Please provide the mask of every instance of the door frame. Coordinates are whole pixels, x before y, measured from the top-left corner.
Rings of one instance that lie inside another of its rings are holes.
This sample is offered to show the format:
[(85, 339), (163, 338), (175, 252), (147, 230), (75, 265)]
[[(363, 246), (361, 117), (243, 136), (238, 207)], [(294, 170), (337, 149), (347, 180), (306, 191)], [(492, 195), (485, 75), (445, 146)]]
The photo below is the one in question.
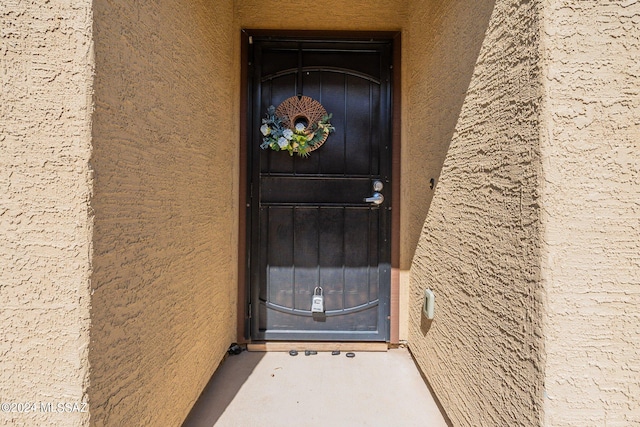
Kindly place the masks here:
[(250, 195), (249, 180), (249, 157), (248, 148), (249, 141), (248, 124), (251, 119), (251, 112), (247, 105), (251, 91), (251, 82), (248, 77), (250, 68), (249, 57), (252, 37), (265, 36), (295, 38), (312, 38), (330, 41), (365, 40), (386, 40), (392, 42), (392, 84), (391, 133), (392, 139), (391, 158), (391, 245), (390, 322), (390, 344), (397, 344), (399, 340), (400, 232), (400, 192), (401, 146), (401, 32), (310, 31), (269, 30), (249, 29), (242, 29), (241, 34), (241, 74), (239, 136), (239, 189), (238, 210), (239, 214), (238, 245), (238, 286), (237, 309), (237, 342), (242, 343), (250, 343), (250, 287), (249, 260), (247, 254), (250, 236), (247, 228), (250, 218), (250, 207), (247, 200)]

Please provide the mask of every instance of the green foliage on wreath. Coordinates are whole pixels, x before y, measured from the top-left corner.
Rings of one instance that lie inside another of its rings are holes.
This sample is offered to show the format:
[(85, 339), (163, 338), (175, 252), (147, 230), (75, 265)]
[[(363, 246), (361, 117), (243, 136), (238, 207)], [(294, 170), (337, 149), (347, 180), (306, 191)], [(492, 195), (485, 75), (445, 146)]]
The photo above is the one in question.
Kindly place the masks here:
[(275, 151), (288, 151), (290, 155), (296, 153), (300, 156), (305, 157), (309, 156), (310, 149), (324, 139), (325, 135), (335, 131), (335, 129), (330, 123), (333, 114), (324, 115), (317, 123), (312, 123), (309, 132), (304, 124), (298, 124), (293, 128), (287, 127), (284, 123), (288, 121), (286, 117), (279, 117), (276, 113), (276, 109), (272, 104), (267, 110), (266, 117), (262, 119), (262, 125), (259, 129), (263, 135), (263, 140), (260, 148), (265, 149), (269, 148)]

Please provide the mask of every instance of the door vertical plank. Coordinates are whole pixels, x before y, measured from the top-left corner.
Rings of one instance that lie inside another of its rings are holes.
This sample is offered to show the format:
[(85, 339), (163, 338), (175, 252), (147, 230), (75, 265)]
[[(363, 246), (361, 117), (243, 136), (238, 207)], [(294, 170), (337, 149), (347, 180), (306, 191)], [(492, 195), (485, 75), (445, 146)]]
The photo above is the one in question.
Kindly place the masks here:
[(315, 287), (318, 286), (318, 235), (319, 231), (318, 224), (318, 210), (315, 208), (308, 208), (296, 207), (294, 210), (294, 220), (293, 224), (294, 234), (293, 250), (294, 258), (294, 282), (295, 280), (294, 308), (301, 310), (310, 310), (311, 306), (311, 296)]
[(371, 116), (369, 90), (370, 83), (365, 80), (351, 76), (347, 76), (345, 80), (345, 108), (346, 122), (348, 125), (345, 129), (345, 155), (348, 159), (348, 174), (366, 175), (370, 175), (370, 155), (371, 149), (370, 145), (371, 135)]
[(345, 227), (345, 282), (346, 304), (345, 308), (355, 307), (368, 302), (368, 283), (369, 259), (368, 255), (370, 238), (369, 233), (369, 209), (365, 207), (346, 210)]
[(343, 243), (344, 227), (344, 208), (336, 207), (324, 207), (320, 209), (320, 222), (322, 225), (322, 232), (319, 238), (319, 255), (320, 277), (320, 286), (324, 289), (326, 311), (344, 309), (343, 299), (344, 289), (344, 247)]
[(379, 237), (379, 225), (380, 210), (376, 208), (371, 208), (369, 212), (369, 234), (370, 238), (369, 247), (369, 276), (368, 301), (373, 301), (379, 298), (379, 280), (380, 272), (378, 267), (379, 265), (379, 255), (378, 250), (380, 246)]
[(294, 273), (293, 268), (294, 262), (293, 243), (294, 237), (291, 225), (293, 221), (293, 212), (292, 208), (286, 207), (270, 207), (268, 210), (268, 216), (269, 220), (267, 241), (268, 253), (266, 257), (268, 274), (267, 282), (268, 292), (268, 301), (282, 306), (289, 307), (293, 305), (294, 299)]

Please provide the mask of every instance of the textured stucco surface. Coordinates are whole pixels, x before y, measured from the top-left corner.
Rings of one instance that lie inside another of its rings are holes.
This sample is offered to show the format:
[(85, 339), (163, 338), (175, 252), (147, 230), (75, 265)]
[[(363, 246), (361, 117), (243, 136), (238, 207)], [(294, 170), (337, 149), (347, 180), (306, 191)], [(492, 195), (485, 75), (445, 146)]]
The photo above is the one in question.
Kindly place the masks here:
[[(410, 347), (455, 426), (531, 426), (540, 424), (543, 379), (541, 321), (541, 292), (539, 288), (539, 226), (538, 187), (540, 176), (539, 125), (538, 11), (535, 3), (505, 0), (474, 2), (473, 6), (454, 1), (414, 2), (409, 25), (409, 126), (407, 140), (410, 184), (405, 188), (410, 206), (409, 227), (426, 217), (411, 266)], [(421, 314), (423, 290), (430, 287), (436, 293), (436, 318), (429, 323)], [(431, 177), (438, 179), (433, 195), (426, 194), (423, 188)], [(429, 37), (418, 37), (426, 19)]]
[(325, 0), (320, 5), (317, 1), (307, 0), (292, 2), (284, 2), (280, 0), (236, 0), (236, 13), (237, 21), (241, 28), (262, 29), (307, 30), (355, 30), (386, 31), (399, 30), (404, 27), (407, 11), (406, 1), (396, 0)]
[(638, 426), (640, 422), (640, 1), (617, 1), (603, 2), (593, 1), (545, 1), (543, 33), (545, 108), (542, 152), (544, 173), (542, 197), (545, 231), (542, 242), (544, 248), (543, 279), (546, 291), (544, 328), (546, 353), (545, 408), (546, 426)]
[(180, 425), (220, 361), (230, 343), (235, 340), (237, 199), (233, 193), (236, 174), (237, 104), (232, 90), (235, 82), (232, 1), (195, 1), (133, 2), (94, 0), (96, 70), (95, 81), (94, 150), (91, 162), (95, 175), (93, 206), (95, 217), (91, 345), (90, 349), (92, 425)]
[[(88, 164), (90, 153), (91, 98), (90, 91), (92, 67), (90, 1), (58, 2), (33, 2), (2, 0), (0, 8), (0, 326), (0, 402), (17, 405), (0, 411), (0, 426), (28, 426), (43, 425), (72, 426), (85, 425), (89, 413), (54, 413), (41, 411), (40, 403), (78, 403), (87, 401), (89, 324), (89, 288), (91, 225), (88, 209), (91, 179)], [(17, 414), (18, 404), (36, 403), (35, 412)]]
[[(472, 4), (450, 0), (337, 1), (284, 3), (276, 0), (129, 2), (116, 0), (33, 2), (0, 1), (0, 309), (0, 402), (90, 402), (91, 425), (179, 425), (235, 337), (237, 278), (239, 44), (241, 28), (341, 30), (403, 30), (403, 115), (401, 261), (401, 339), (408, 334), (411, 350), (455, 425), (627, 426), (640, 424), (640, 158), (640, 41), (640, 1), (481, 0)], [(88, 425), (89, 414), (0, 414), (0, 425)], [(437, 292), (436, 320), (429, 324), (421, 315), (422, 293), (428, 286)]]

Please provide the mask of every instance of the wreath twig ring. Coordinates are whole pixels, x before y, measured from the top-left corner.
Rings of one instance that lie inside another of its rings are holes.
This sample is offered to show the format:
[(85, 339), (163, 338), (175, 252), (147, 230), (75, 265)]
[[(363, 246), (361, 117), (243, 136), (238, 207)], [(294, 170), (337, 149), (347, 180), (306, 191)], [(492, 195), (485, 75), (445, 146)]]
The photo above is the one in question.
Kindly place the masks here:
[[(295, 129), (298, 124), (305, 125), (304, 133), (308, 135), (314, 133), (313, 125), (319, 122), (324, 117), (328, 115), (325, 108), (317, 101), (307, 96), (298, 97), (294, 96), (286, 99), (276, 108), (276, 114), (282, 118), (288, 128)], [(309, 152), (313, 151), (320, 147), (326, 140), (329, 136), (329, 132), (325, 132), (320, 140), (310, 147)]]
[(262, 120), (262, 125), (260, 129), (263, 135), (263, 141), (261, 145), (263, 149), (270, 148), (276, 151), (288, 150), (291, 156), (295, 152), (301, 156), (308, 156), (310, 152), (315, 150), (321, 146), (335, 129), (330, 123), (331, 116), (319, 102), (308, 96), (286, 98), (277, 108), (270, 106), (267, 112), (266, 118)]

